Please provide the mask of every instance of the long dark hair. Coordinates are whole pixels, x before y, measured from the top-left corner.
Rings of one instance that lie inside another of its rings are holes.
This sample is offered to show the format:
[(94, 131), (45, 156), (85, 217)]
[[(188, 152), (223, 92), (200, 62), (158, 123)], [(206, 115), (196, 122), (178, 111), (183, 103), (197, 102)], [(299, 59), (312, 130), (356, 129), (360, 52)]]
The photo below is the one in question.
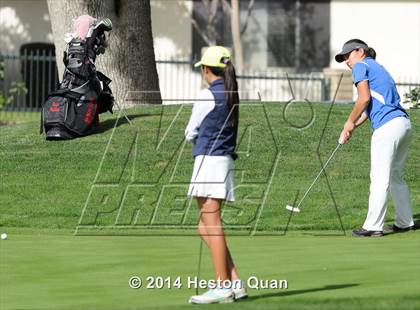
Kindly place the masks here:
[[(376, 59), (376, 52), (372, 47), (368, 47), (367, 49), (364, 48), (365, 55), (368, 57), (373, 57), (371, 58)], [(348, 41), (344, 44), (351, 43), (357, 43), (362, 44), (368, 46), (365, 42), (359, 39), (352, 39)]]
[(228, 121), (228, 125), (231, 126), (237, 127), (239, 119), (239, 102), (238, 85), (236, 76), (236, 72), (234, 67), (230, 60), (227, 63), (225, 68), (213, 67), (208, 67), (209, 69), (214, 75), (223, 77), (224, 81), (224, 86), (226, 94), (227, 104), (230, 112), (230, 116)]

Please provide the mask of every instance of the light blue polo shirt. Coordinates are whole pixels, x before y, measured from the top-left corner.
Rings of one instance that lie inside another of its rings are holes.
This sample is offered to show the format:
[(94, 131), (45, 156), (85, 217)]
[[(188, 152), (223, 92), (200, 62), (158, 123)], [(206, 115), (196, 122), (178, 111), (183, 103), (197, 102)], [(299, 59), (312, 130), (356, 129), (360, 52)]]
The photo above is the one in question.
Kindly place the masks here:
[(367, 80), (369, 81), (369, 85), (371, 97), (371, 101), (367, 107), (366, 112), (368, 115), (373, 129), (377, 129), (389, 121), (397, 117), (409, 117), (400, 104), (400, 97), (397, 91), (395, 83), (393, 79), (383, 66), (370, 57), (366, 57), (365, 59), (356, 63), (352, 68), (353, 81), (356, 86), (359, 82)]

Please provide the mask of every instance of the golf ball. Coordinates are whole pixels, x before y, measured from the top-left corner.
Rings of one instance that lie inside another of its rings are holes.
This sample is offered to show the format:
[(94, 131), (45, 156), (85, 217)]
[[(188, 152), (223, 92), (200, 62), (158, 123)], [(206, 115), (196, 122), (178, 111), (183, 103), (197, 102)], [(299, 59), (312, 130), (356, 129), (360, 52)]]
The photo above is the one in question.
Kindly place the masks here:
[(4, 234), (1, 234), (1, 238), (2, 240), (6, 240), (8, 237), (6, 233), (2, 233)]

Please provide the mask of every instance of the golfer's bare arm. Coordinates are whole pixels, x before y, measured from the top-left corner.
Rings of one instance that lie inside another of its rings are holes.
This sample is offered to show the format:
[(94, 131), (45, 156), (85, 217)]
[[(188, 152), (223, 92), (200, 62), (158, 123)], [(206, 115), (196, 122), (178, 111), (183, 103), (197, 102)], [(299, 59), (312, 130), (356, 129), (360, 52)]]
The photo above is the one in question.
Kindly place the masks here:
[[(366, 121), (367, 116), (364, 112), (371, 99), (368, 81), (366, 80), (364, 81), (360, 81), (357, 85), (358, 97), (352, 110), (352, 111), (349, 116), (347, 121), (354, 123), (357, 127), (358, 125), (357, 124), (361, 125), (364, 121)], [(363, 118), (365, 114), (366, 118)]]
[(356, 122), (355, 125), (357, 127), (358, 127), (362, 125), (368, 118), (368, 116), (365, 110)]

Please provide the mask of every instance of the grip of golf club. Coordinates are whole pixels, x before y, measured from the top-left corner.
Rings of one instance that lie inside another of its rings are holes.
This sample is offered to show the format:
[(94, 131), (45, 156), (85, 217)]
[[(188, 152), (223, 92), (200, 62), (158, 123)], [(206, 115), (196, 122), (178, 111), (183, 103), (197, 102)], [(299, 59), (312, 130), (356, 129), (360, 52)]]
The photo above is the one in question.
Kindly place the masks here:
[(341, 146), (342, 145), (345, 143), (345, 139), (341, 134), (338, 141), (338, 142)]

